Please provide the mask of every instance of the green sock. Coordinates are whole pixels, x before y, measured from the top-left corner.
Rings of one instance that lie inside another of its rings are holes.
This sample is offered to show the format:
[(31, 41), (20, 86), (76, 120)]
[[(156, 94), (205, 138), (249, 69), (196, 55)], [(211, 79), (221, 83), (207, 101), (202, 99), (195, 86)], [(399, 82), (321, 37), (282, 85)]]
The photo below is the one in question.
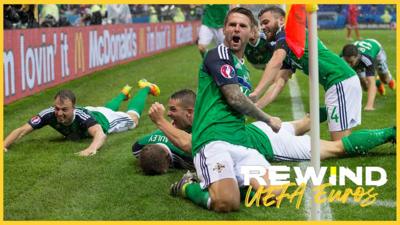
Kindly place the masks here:
[(118, 111), (119, 108), (122, 102), (125, 98), (126, 96), (122, 93), (118, 93), (120, 94), (105, 104), (105, 107), (110, 109), (114, 111)]
[(354, 155), (365, 154), (371, 149), (375, 147), (383, 144), (396, 138), (396, 128), (392, 127), (393, 128), (388, 128), (372, 130), (360, 130), (352, 132), (349, 136), (341, 138), (343, 143), (345, 152), (350, 155)]
[[(246, 197), (247, 192), (249, 187), (247, 186), (245, 187), (240, 187), (240, 193), (241, 201), (244, 201)], [(249, 197), (250, 197), (251, 200), (256, 193), (254, 189), (252, 189)]]
[(138, 113), (140, 117), (140, 115), (141, 115), (145, 105), (147, 97), (150, 91), (150, 87), (147, 87), (140, 89), (134, 97), (128, 103), (128, 111), (134, 111)]
[(211, 201), (208, 190), (202, 190), (199, 183), (187, 183), (183, 189), (185, 194), (186, 199), (187, 198), (197, 205), (201, 206), (207, 209), (210, 209), (211, 205), (210, 204)]
[(325, 122), (327, 119), (328, 114), (326, 106), (322, 106), (320, 107), (319, 107), (320, 123)]

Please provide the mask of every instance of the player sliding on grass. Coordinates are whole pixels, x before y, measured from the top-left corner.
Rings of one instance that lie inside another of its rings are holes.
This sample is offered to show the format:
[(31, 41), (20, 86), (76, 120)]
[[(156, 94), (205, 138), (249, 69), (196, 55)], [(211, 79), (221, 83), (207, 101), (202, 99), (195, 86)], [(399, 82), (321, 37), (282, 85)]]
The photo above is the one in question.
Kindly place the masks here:
[[(268, 42), (264, 33), (258, 31), (258, 26), (256, 26), (252, 29), (255, 29), (254, 36), (251, 37), (246, 47), (245, 51), (245, 55), (247, 60), (251, 65), (257, 69), (261, 70), (265, 70), (266, 65), (272, 57), (275, 47), (275, 42)], [(257, 102), (257, 98), (253, 100), (256, 101), (256, 105), (261, 108), (265, 107), (277, 98), (277, 97), (283, 89), (289, 79), (295, 71), (295, 69), (292, 69), (288, 63), (284, 62), (279, 71), (279, 73), (276, 77), (272, 82), (268, 89), (262, 97)]]
[[(325, 104), (327, 109), (328, 123), (331, 140), (339, 140), (343, 137), (351, 134), (351, 129), (361, 123), (361, 106), (362, 92), (359, 80), (354, 70), (342, 59), (325, 47), (322, 42), (318, 40), (318, 54), (319, 82), (323, 87), (325, 91)], [(258, 85), (250, 95), (253, 99), (263, 93), (264, 88), (271, 84), (279, 72), (285, 59), (293, 68), (302, 70), (305, 74), (309, 74), (308, 67), (309, 56), (308, 49), (308, 42), (306, 37), (305, 53), (299, 60), (287, 46), (284, 28), (285, 12), (280, 8), (276, 6), (270, 6), (260, 11), (259, 16), (261, 27), (267, 38), (267, 41), (276, 41), (276, 46), (272, 58), (268, 63), (262, 78)], [(265, 107), (261, 104), (261, 108)]]
[[(163, 104), (155, 103), (149, 108), (149, 115), (152, 120), (160, 130), (149, 135), (135, 143), (133, 149), (135, 156), (140, 154), (139, 163), (143, 170), (148, 174), (161, 174), (167, 172), (169, 166), (177, 168), (182, 168), (189, 169), (193, 164), (192, 157), (187, 154), (191, 152), (191, 136), (190, 132), (192, 127), (193, 110), (195, 99), (195, 94), (189, 90), (177, 91), (170, 99), (168, 115), (173, 121), (169, 122), (164, 117), (165, 110)], [(303, 134), (309, 131), (310, 127), (310, 118), (307, 116), (300, 120), (282, 123), (282, 127), (278, 133), (273, 132), (269, 126), (262, 122), (256, 122), (246, 125), (246, 136), (249, 138), (253, 148), (260, 152), (268, 161), (295, 161), (310, 160), (311, 156), (311, 141), (309, 136)], [(373, 148), (388, 142), (392, 142), (396, 140), (396, 129), (392, 127), (383, 129), (369, 130), (358, 130), (338, 141), (330, 141), (320, 140), (321, 154), (321, 160), (338, 157), (342, 157), (356, 155), (364, 155)], [(200, 185), (191, 173), (186, 173), (182, 179), (171, 187), (171, 194), (175, 196), (182, 196), (191, 200), (202, 207), (209, 208), (211, 200), (207, 191), (201, 190)], [(145, 162), (142, 161), (142, 154), (147, 154)], [(141, 152), (137, 150), (140, 145)]]
[(11, 132), (4, 141), (4, 150), (7, 151), (10, 146), (16, 141), (35, 130), (43, 127), (49, 125), (66, 137), (66, 139), (73, 140), (89, 137), (93, 138), (92, 143), (85, 149), (77, 153), (82, 156), (88, 156), (96, 154), (97, 150), (103, 145), (106, 139), (106, 134), (120, 132), (135, 128), (139, 123), (139, 119), (144, 107), (147, 97), (149, 93), (155, 96), (159, 95), (160, 91), (157, 85), (150, 83), (143, 79), (138, 82), (139, 87), (141, 88), (133, 99), (129, 100), (127, 113), (118, 111), (122, 101), (129, 99), (131, 88), (128, 84), (122, 89), (121, 93), (110, 101), (106, 103), (104, 107), (96, 107), (88, 106), (83, 108), (75, 106), (76, 98), (73, 92), (69, 90), (62, 90), (57, 93), (54, 98), (54, 105), (42, 111), (37, 115), (32, 117), (27, 123)]
[[(393, 90), (395, 89), (395, 81), (392, 76), (388, 68), (386, 54), (383, 48), (379, 42), (373, 39), (366, 39), (361, 41), (357, 41), (352, 44), (349, 44), (344, 46), (341, 54), (343, 58), (357, 73), (360, 79), (363, 89), (368, 92), (368, 99), (365, 107), (363, 108), (366, 110), (375, 110), (374, 106), (375, 98), (377, 90), (381, 95), (385, 95), (385, 89), (384, 84), (388, 84), (389, 88)], [(376, 81), (375, 76), (375, 69), (380, 77)]]

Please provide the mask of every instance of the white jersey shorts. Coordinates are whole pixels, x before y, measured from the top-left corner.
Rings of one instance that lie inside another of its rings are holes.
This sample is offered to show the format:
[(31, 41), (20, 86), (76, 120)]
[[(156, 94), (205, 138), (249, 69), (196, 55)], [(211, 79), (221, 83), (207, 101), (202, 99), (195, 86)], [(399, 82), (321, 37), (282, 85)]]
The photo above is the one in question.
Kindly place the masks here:
[(198, 44), (204, 45), (206, 46), (210, 44), (213, 39), (217, 45), (223, 43), (224, 39), (223, 29), (221, 28), (211, 28), (207, 26), (203, 25), (201, 25), (199, 32), (199, 39)]
[(293, 125), (289, 122), (283, 122), (281, 128), (277, 134), (266, 123), (258, 121), (251, 123), (254, 125), (265, 133), (268, 137), (270, 141), (272, 148), (274, 156), (274, 160), (279, 161), (306, 161), (311, 159), (311, 143), (310, 136), (306, 135), (299, 136), (295, 136), (295, 129)]
[(353, 128), (361, 123), (362, 92), (360, 81), (358, 76), (353, 76), (339, 83), (334, 85), (327, 90), (325, 94), (325, 104), (327, 108), (328, 117), (328, 121), (329, 131), (342, 131)]
[(104, 107), (98, 107), (86, 106), (88, 107), (84, 107), (90, 111), (95, 111), (99, 112), (104, 115), (107, 119), (109, 123), (109, 128), (108, 133), (116, 133), (126, 131), (135, 128), (136, 124), (135, 123), (127, 113), (119, 111), (114, 111), (108, 108)]
[(389, 71), (387, 63), (387, 57), (385, 52), (383, 48), (381, 48), (380, 52), (377, 54), (376, 59), (376, 69), (378, 73), (378, 74), (383, 75), (389, 73)]
[(194, 160), (195, 168), (200, 181), (201, 188), (204, 189), (209, 187), (213, 183), (226, 178), (231, 178), (237, 181), (239, 186), (243, 186), (244, 182), (243, 174), (241, 174), (241, 166), (262, 166), (266, 168), (270, 166), (266, 159), (256, 150), (242, 146), (230, 144), (230, 143), (222, 141), (214, 141), (207, 144), (195, 155)]

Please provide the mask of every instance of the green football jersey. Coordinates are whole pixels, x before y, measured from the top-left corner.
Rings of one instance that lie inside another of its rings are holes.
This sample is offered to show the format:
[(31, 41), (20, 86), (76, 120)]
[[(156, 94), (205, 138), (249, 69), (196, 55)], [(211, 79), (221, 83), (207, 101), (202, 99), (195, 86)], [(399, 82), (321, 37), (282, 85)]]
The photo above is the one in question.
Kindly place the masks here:
[(225, 16), (226, 16), (229, 10), (229, 5), (213, 4), (207, 4), (209, 5), (205, 5), (202, 20), (202, 24), (212, 28), (222, 28), (224, 25)]
[(249, 139), (251, 144), (251, 148), (255, 149), (263, 155), (268, 161), (272, 161), (275, 159), (270, 140), (266, 134), (260, 129), (256, 126), (252, 124), (248, 124), (247, 126), (246, 124), (246, 133)]
[(357, 47), (360, 52), (369, 56), (374, 60), (375, 60), (379, 52), (381, 51), (382, 47), (380, 43), (374, 39), (364, 39), (366, 40), (357, 41), (353, 43)]
[(243, 61), (237, 58), (228, 48), (221, 44), (207, 53), (199, 70), (197, 96), (195, 106), (195, 111), (192, 129), (192, 150), (194, 155), (199, 151), (201, 147), (209, 142), (219, 140), (229, 142), (229, 143), (249, 147), (248, 141), (246, 137), (245, 126), (245, 116), (229, 106), (219, 87), (228, 84), (238, 84), (245, 95), (249, 95), (252, 88), (249, 78), (249, 72)]
[[(351, 77), (356, 75), (356, 72), (341, 58), (336, 54), (332, 52), (318, 39), (318, 60), (319, 78), (319, 82), (323, 87), (325, 91), (334, 85), (338, 83)], [(308, 31), (306, 34), (306, 40), (304, 54), (299, 60), (286, 44), (284, 28), (277, 32), (276, 36), (277, 44), (276, 48), (283, 48), (288, 53), (287, 57), (291, 66), (297, 69), (301, 70), (307, 75), (309, 75), (309, 63), (308, 40)]]
[(162, 131), (158, 130), (156, 130), (156, 131), (139, 139), (133, 146), (132, 148), (133, 154), (137, 157), (139, 156), (141, 151), (144, 146), (151, 144), (163, 144), (167, 147), (170, 152), (170, 153), (172, 160), (172, 166), (176, 168), (180, 168), (191, 169), (193, 168), (193, 161), (192, 156), (191, 154), (186, 152), (172, 144)]
[(93, 116), (100, 126), (101, 126), (104, 133), (107, 134), (110, 127), (110, 124), (106, 117), (101, 113), (97, 111), (93, 111), (87, 110), (89, 114)]

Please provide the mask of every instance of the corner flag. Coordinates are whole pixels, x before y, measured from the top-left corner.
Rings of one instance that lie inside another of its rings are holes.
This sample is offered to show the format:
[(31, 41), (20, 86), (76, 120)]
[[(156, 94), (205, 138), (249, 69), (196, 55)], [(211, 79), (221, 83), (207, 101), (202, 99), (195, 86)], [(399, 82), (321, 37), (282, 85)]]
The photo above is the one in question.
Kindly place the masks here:
[(292, 4), (287, 19), (285, 29), (286, 37), (286, 41), (290, 50), (294, 53), (297, 58), (301, 58), (303, 56), (305, 47), (306, 29), (306, 6), (303, 4)]

